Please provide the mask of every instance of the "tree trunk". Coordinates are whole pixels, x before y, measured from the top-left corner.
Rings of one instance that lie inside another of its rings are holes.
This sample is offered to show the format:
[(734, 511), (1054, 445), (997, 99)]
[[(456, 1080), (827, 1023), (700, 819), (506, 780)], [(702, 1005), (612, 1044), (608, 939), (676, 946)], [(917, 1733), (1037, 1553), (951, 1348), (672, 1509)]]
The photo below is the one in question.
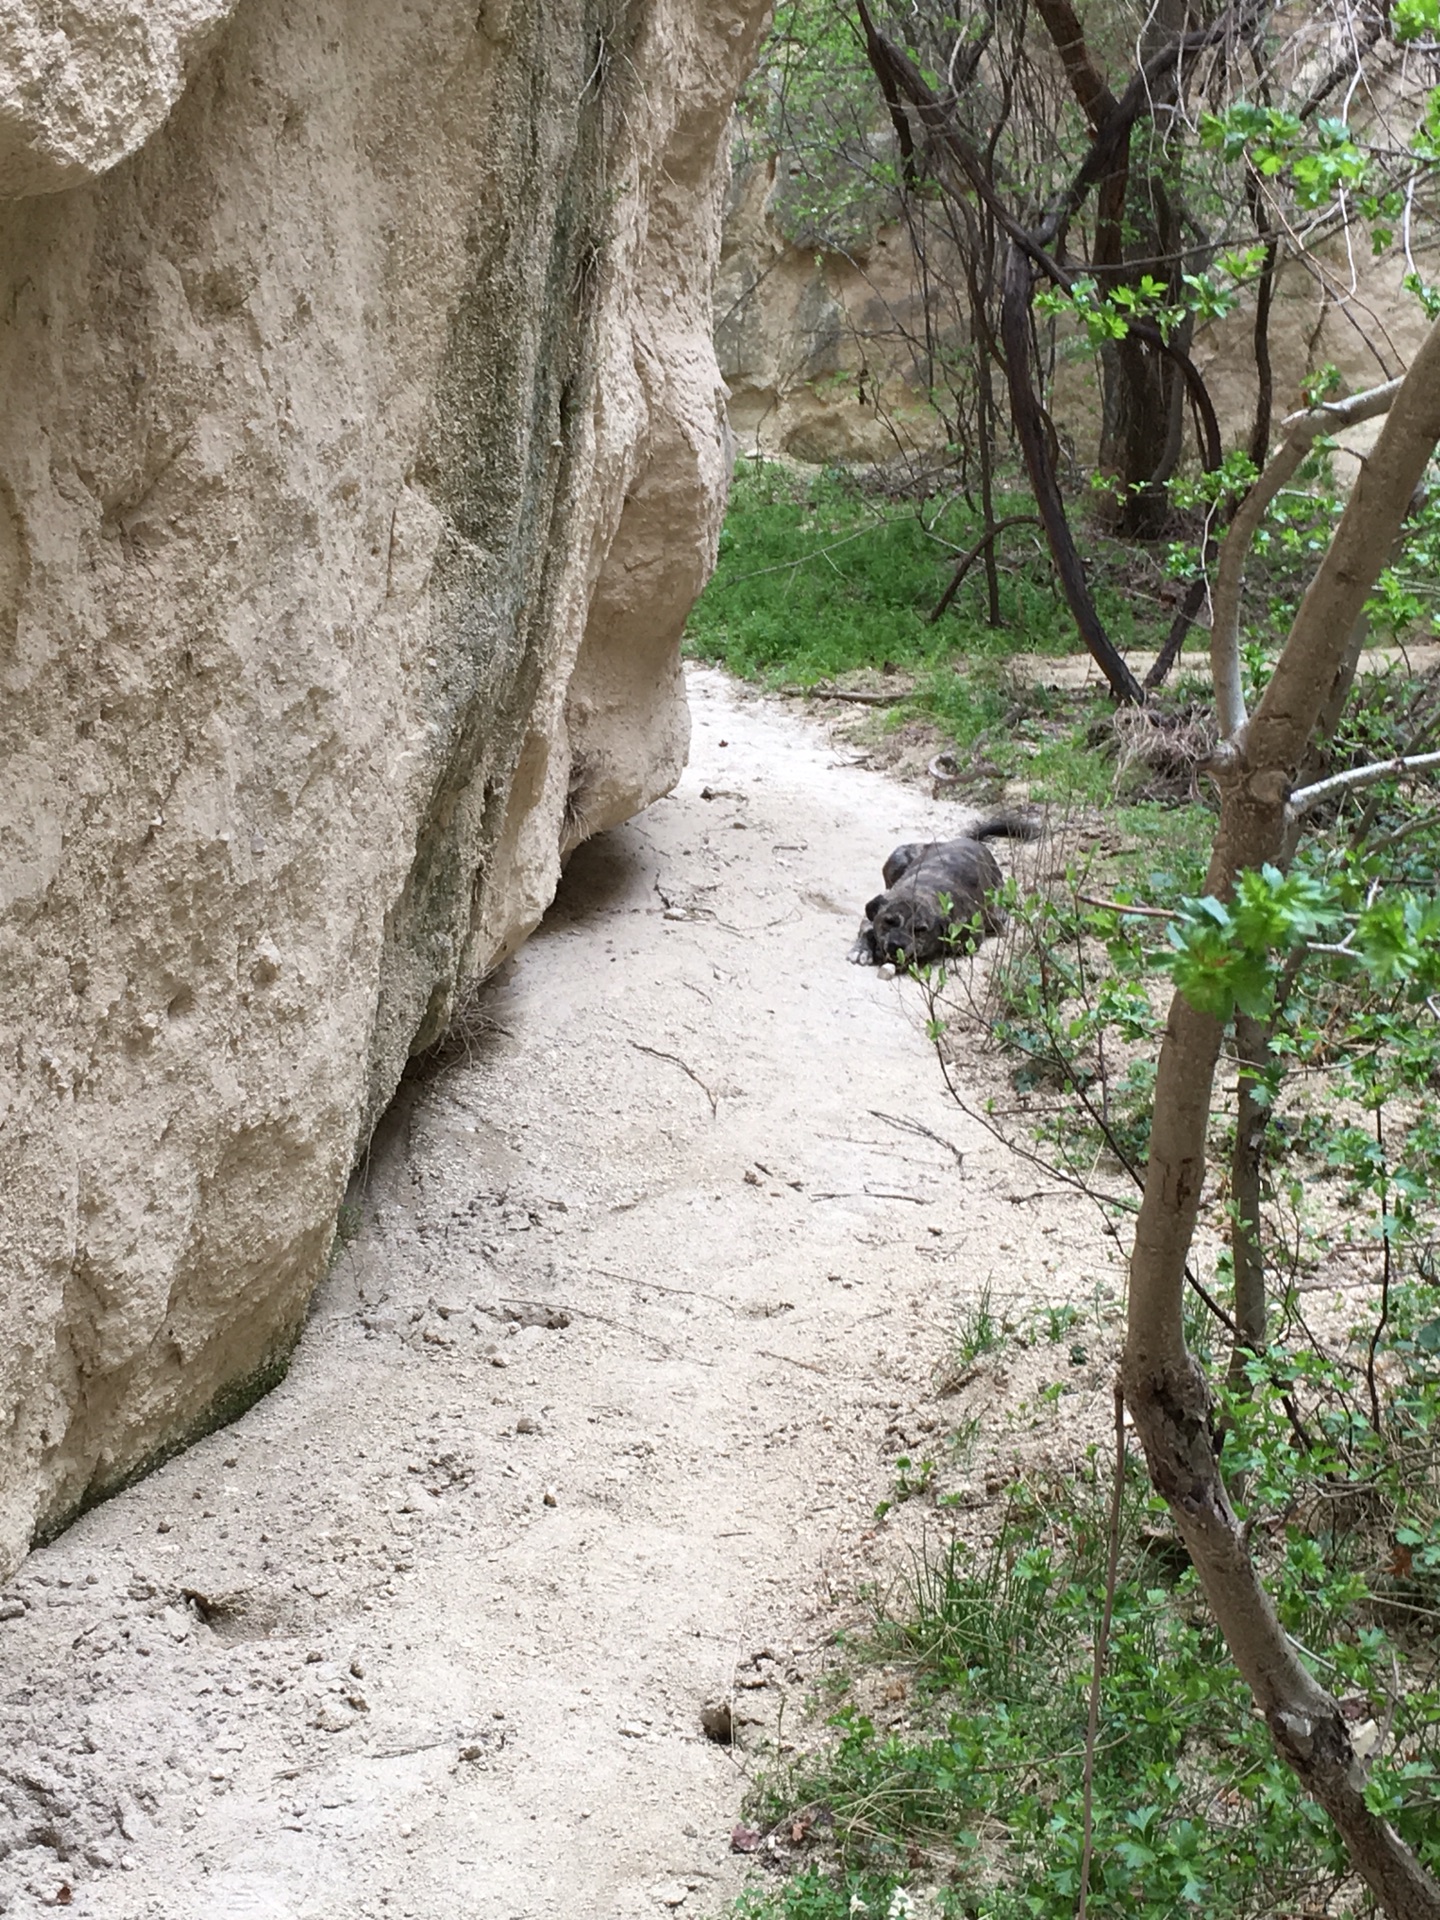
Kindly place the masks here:
[[(1174, 362), (1149, 339), (1134, 331), (1107, 346), (1100, 356), (1103, 393), (1099, 470), (1120, 482), (1119, 495), (1105, 512), (1112, 529), (1122, 538), (1155, 539), (1170, 512), (1166, 484), (1174, 471), (1183, 445), (1183, 383)], [(1096, 188), (1095, 231), (1091, 263), (1098, 285), (1105, 291), (1134, 282), (1142, 271), (1176, 283), (1180, 268), (1182, 239), (1161, 179), (1154, 172), (1133, 176), (1128, 129), (1118, 143)], [(1037, 6), (1094, 140), (1119, 103), (1095, 64), (1070, 0), (1037, 0)], [(1154, 55), (1163, 40), (1179, 38), (1185, 27), (1183, 4), (1152, 7), (1142, 39), (1142, 60)], [(1179, 344), (1188, 352), (1188, 334)]]
[(1236, 1128), (1231, 1167), (1231, 1241), (1236, 1332), (1230, 1367), (1231, 1383), (1239, 1385), (1247, 1355), (1264, 1351), (1267, 1331), (1267, 1288), (1260, 1228), (1264, 1146), (1270, 1110), (1269, 1101), (1259, 1097), (1269, 1059), (1270, 1026), (1265, 1021), (1237, 1013), (1235, 1027), (1238, 1062)]
[[(1122, 1375), (1125, 1397), (1156, 1488), (1166, 1498), (1233, 1656), (1270, 1728), (1277, 1750), (1340, 1829), (1355, 1868), (1391, 1920), (1440, 1920), (1440, 1889), (1389, 1825), (1363, 1802), (1363, 1773), (1337, 1702), (1314, 1680), (1278, 1623), (1221, 1480), (1208, 1384), (1185, 1346), (1182, 1315), (1184, 1270), (1202, 1197), (1209, 1114), (1223, 1027), (1177, 994), (1171, 1004), (1158, 1066), (1150, 1155), (1131, 1264), (1130, 1308)], [(1272, 679), (1254, 715), (1216, 754), (1214, 770), (1223, 794), (1206, 892), (1229, 898), (1240, 872), (1284, 858), (1287, 797), (1364, 603), (1440, 434), (1440, 330), (1437, 325), (1422, 346), (1358, 480), (1332, 544), (1301, 605)]]
[(1121, 702), (1143, 704), (1144, 693), (1133, 672), (1115, 647), (1097, 613), (1068, 522), (1031, 377), (1030, 329), (1033, 271), (1027, 255), (1013, 241), (1008, 249), (1001, 309), (1001, 332), (1011, 403), (1011, 414), (1061, 587), (1084, 644), (1104, 673), (1113, 693)]

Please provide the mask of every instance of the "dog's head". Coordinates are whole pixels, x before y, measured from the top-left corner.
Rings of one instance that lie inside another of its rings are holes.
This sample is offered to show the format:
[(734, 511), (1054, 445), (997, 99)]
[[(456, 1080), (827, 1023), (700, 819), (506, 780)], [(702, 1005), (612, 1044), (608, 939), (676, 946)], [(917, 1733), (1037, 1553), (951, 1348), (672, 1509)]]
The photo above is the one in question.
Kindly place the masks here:
[(878, 896), (869, 903), (865, 912), (872, 928), (872, 944), (878, 960), (911, 967), (925, 966), (941, 955), (945, 939), (945, 927), (936, 903), (923, 897), (887, 893)]
[(963, 915), (962, 904), (947, 896), (936, 896), (917, 890), (898, 889), (874, 897), (865, 908), (871, 927), (871, 944), (877, 960), (913, 969), (925, 967), (948, 954), (967, 951), (978, 943), (978, 929)]

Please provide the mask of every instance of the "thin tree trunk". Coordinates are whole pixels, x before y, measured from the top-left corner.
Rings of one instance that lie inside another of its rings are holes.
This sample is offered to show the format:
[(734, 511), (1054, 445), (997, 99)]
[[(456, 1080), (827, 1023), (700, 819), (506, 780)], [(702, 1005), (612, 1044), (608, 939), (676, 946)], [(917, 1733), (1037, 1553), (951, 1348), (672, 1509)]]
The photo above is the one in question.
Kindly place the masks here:
[[(1388, 411), (1401, 389), (1400, 381), (1391, 381), (1366, 392), (1293, 414), (1286, 419), (1287, 436), (1236, 508), (1221, 545), (1213, 596), (1211, 636), (1212, 680), (1222, 740), (1236, 737), (1245, 725), (1245, 708), (1241, 686), (1239, 635), (1241, 587), (1247, 554), (1271, 501), (1299, 467), (1317, 435), (1368, 420)], [(1352, 638), (1370, 589), (1381, 568), (1370, 556), (1361, 556), (1368, 568), (1366, 589), (1358, 597), (1349, 630)], [(1327, 691), (1338, 684), (1349, 655), (1348, 645), (1331, 646), (1327, 655), (1332, 661)], [(1314, 726), (1314, 715), (1297, 752), (1305, 752)]]
[[(982, 206), (972, 226), (972, 243), (965, 253), (966, 280), (970, 311), (971, 344), (976, 374), (976, 403), (983, 517), (987, 529), (995, 526), (993, 437), (996, 421), (994, 362), (998, 356), (989, 310), (989, 297), (993, 295), (995, 255), (995, 221)], [(998, 561), (993, 538), (984, 547), (988, 624), (995, 630), (1002, 625), (999, 596)]]
[(1012, 418), (1060, 584), (1085, 646), (1099, 665), (1118, 701), (1143, 705), (1144, 691), (1109, 637), (1095, 607), (1068, 522), (1032, 383), (1030, 345), (1032, 269), (1029, 258), (1014, 242), (1008, 248), (1001, 313), (1001, 334), (1010, 393)]
[[(1352, 628), (1345, 651), (1322, 705), (1311, 746), (1310, 762), (1299, 783), (1304, 784), (1319, 776), (1321, 762), (1337, 728), (1350, 695), (1369, 633), (1369, 618), (1363, 608)], [(1418, 512), (1424, 502), (1423, 482), (1416, 490), (1407, 508), (1407, 515)], [(1384, 563), (1388, 566), (1395, 562), (1403, 546), (1403, 530), (1392, 544)]]
[(1208, 595), (1210, 583), (1202, 572), (1188, 583), (1184, 597), (1174, 616), (1170, 629), (1154, 663), (1145, 677), (1143, 685), (1147, 692), (1153, 691), (1163, 684), (1180, 655), (1185, 641)]
[[(995, 527), (992, 441), (995, 419), (992, 370), (988, 342), (977, 339), (976, 353), (977, 389), (977, 416), (979, 425), (982, 510), (987, 528)], [(999, 596), (998, 562), (993, 535), (985, 540), (984, 549), (988, 623), (993, 630), (1002, 625)], [(972, 312), (972, 329), (981, 325), (978, 301)]]
[(1277, 241), (1266, 234), (1266, 220), (1262, 194), (1256, 177), (1247, 171), (1246, 195), (1258, 236), (1265, 245), (1264, 263), (1258, 280), (1253, 335), (1253, 348), (1257, 379), (1256, 411), (1250, 439), (1250, 455), (1257, 469), (1263, 469), (1267, 459), (1273, 410), (1273, 374), (1269, 340), (1269, 331), (1279, 252)]
[[(1208, 1124), (1222, 1025), (1177, 994), (1172, 1001), (1158, 1065), (1150, 1156), (1132, 1257), (1129, 1316), (1121, 1379), (1154, 1484), (1170, 1505), (1226, 1642), (1270, 1728), (1277, 1750), (1341, 1831), (1355, 1869), (1391, 1920), (1440, 1920), (1440, 1888), (1391, 1827), (1364, 1804), (1364, 1774), (1338, 1704), (1308, 1671), (1274, 1615), (1221, 1479), (1208, 1383), (1185, 1346), (1182, 1315), (1184, 1271), (1204, 1189)], [(1207, 892), (1229, 898), (1239, 873), (1284, 858), (1287, 797), (1360, 612), (1440, 435), (1440, 330), (1437, 325), (1423, 344), (1356, 483), (1340, 527), (1302, 603), (1269, 686), (1250, 721), (1218, 751), (1213, 767), (1222, 791), (1221, 818), (1207, 880)]]
[(1264, 1147), (1270, 1107), (1262, 1092), (1269, 1059), (1270, 1026), (1266, 1021), (1237, 1013), (1235, 1027), (1238, 1062), (1236, 1128), (1231, 1167), (1231, 1243), (1236, 1331), (1230, 1366), (1231, 1384), (1240, 1384), (1247, 1355), (1263, 1352), (1267, 1335), (1267, 1285), (1260, 1229)]

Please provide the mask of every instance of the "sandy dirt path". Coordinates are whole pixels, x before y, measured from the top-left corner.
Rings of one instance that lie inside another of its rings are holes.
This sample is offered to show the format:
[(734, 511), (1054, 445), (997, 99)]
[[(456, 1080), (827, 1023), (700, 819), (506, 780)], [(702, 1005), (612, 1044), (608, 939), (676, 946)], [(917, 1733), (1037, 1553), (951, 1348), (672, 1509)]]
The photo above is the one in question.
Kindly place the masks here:
[[(321, 1290), (288, 1380), (253, 1411), (35, 1553), (0, 1599), (0, 1913), (27, 1916), (60, 1904), (96, 1920), (539, 1920), (724, 1913), (743, 1867), (727, 1850), (749, 1759), (800, 1700), (897, 1450), (926, 1448), (946, 1423), (927, 1383), (960, 1304), (989, 1282), (1000, 1295), (1082, 1296), (1095, 1274), (1097, 1233), (1074, 1202), (1034, 1203), (1037, 1182), (947, 1105), (920, 1023), (915, 988), (845, 963), (858, 912), (892, 843), (959, 825), (959, 811), (844, 763), (819, 728), (709, 673), (696, 673), (693, 763), (676, 795), (577, 853), (547, 923), (485, 995), (490, 1030), (464, 1064), (404, 1089), (374, 1148), (352, 1237)], [(741, 1750), (705, 1738), (700, 1709), (733, 1698)]]

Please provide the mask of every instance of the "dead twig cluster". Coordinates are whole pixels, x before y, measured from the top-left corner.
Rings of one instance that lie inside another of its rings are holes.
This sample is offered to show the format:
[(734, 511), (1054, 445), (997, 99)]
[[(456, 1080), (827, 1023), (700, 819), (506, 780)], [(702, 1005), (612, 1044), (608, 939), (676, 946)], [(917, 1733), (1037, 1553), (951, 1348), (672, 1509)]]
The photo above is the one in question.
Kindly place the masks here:
[(1116, 710), (1111, 720), (1118, 751), (1117, 782), (1141, 768), (1145, 774), (1144, 793), (1148, 798), (1198, 797), (1200, 774), (1210, 760), (1219, 737), (1213, 713), (1194, 705), (1175, 710), (1154, 706), (1123, 706)]

